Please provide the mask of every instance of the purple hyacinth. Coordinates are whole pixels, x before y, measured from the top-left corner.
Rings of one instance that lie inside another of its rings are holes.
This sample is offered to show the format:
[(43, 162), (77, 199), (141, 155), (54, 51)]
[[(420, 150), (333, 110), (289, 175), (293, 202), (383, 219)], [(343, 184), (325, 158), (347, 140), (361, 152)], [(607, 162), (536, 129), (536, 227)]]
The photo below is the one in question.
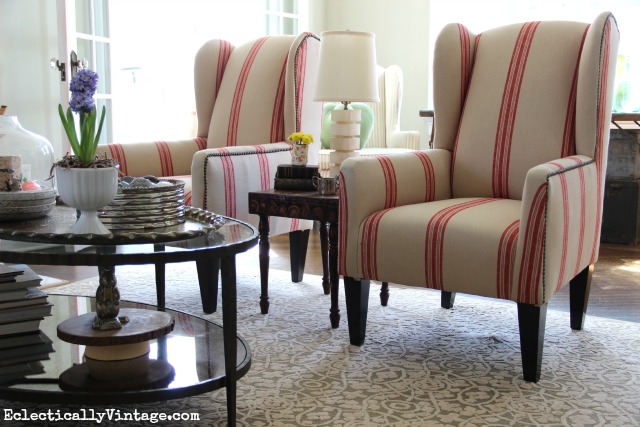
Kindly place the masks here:
[(71, 98), (69, 105), (74, 112), (81, 113), (89, 113), (94, 109), (95, 104), (93, 97), (97, 89), (98, 79), (98, 74), (92, 70), (86, 69), (81, 69), (73, 77), (70, 84)]

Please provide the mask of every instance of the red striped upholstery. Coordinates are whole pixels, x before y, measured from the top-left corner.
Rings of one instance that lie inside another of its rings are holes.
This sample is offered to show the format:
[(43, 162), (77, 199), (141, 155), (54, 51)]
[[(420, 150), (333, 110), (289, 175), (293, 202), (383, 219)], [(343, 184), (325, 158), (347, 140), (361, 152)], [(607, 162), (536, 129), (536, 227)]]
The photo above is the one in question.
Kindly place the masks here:
[[(265, 190), (273, 187), (273, 177), (279, 164), (290, 162), (290, 145), (285, 142), (264, 145), (235, 147), (228, 147), (204, 150), (195, 154), (194, 162), (203, 165), (204, 180), (206, 187), (195, 186), (193, 192), (193, 205), (215, 212), (223, 212), (227, 215), (253, 224), (258, 227), (258, 216), (248, 214), (248, 198), (246, 194), (250, 191)], [(270, 222), (270, 235), (274, 232), (278, 234), (296, 230), (300, 225), (300, 221), (292, 221), (286, 218), (271, 217)]]
[[(476, 36), (459, 23), (446, 26), (436, 42), (434, 60), (434, 105), (436, 129), (433, 150), (374, 158), (356, 157), (343, 163), (341, 172), (340, 239), (339, 270), (343, 275), (506, 299), (533, 305), (544, 304), (583, 269), (597, 260), (613, 79), (619, 34), (612, 15), (604, 12), (591, 25), (573, 22), (533, 22), (500, 27)], [(385, 188), (372, 193), (371, 188)]]
[(190, 205), (192, 184), (191, 179), (191, 164), (193, 156), (196, 152), (206, 147), (206, 138), (194, 138), (180, 141), (163, 141), (129, 144), (116, 144), (100, 145), (96, 151), (99, 156), (106, 155), (114, 159), (118, 162), (121, 174), (127, 176), (145, 176), (149, 175), (171, 179), (179, 179), (185, 181), (185, 204)]
[[(319, 39), (311, 33), (304, 33), (297, 36), (274, 36), (266, 37), (235, 47), (223, 40), (211, 40), (202, 46), (195, 58), (195, 94), (198, 119), (198, 137), (181, 141), (164, 141), (130, 144), (112, 144), (99, 148), (99, 152), (117, 159), (123, 174), (134, 176), (152, 175), (162, 177), (179, 177), (186, 181), (187, 203), (257, 224), (257, 216), (248, 217), (247, 200), (248, 191), (272, 188), (277, 164), (290, 162), (290, 144), (282, 143), (291, 132), (302, 131), (313, 134), (319, 142), (322, 104), (312, 101), (312, 83), (316, 78), (317, 59), (319, 51)], [(272, 220), (271, 235), (298, 229), (311, 228), (312, 222), (287, 219)], [(309, 164), (316, 164), (320, 143), (311, 145)]]
[[(225, 58), (223, 68), (215, 61), (216, 67), (224, 69), (220, 80), (202, 73), (201, 78), (216, 94), (215, 103), (209, 104), (203, 99), (198, 105), (206, 106), (211, 118), (206, 127), (207, 149), (197, 153), (191, 164), (191, 173), (193, 180), (193, 205), (247, 221), (257, 225), (258, 216), (248, 215), (247, 192), (272, 188), (277, 165), (291, 162), (290, 145), (284, 142), (289, 134), (298, 131), (312, 133), (319, 140), (323, 104), (312, 101), (312, 83), (316, 78), (317, 60), (319, 52), (319, 39), (309, 32), (296, 36), (270, 36), (233, 48)], [(272, 217), (270, 224), (271, 235), (312, 227), (312, 222)], [(209, 46), (205, 45), (196, 58), (196, 68), (212, 63), (211, 58), (219, 49), (217, 45)], [(316, 164), (320, 143), (311, 145), (309, 164)], [(197, 91), (197, 97), (205, 97)], [(200, 132), (204, 128), (199, 124)]]

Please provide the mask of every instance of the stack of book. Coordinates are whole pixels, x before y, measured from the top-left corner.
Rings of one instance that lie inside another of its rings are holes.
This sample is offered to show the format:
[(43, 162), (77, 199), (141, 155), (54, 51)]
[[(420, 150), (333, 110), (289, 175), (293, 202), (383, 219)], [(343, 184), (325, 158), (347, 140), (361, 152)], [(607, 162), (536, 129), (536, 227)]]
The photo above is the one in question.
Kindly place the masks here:
[(274, 189), (279, 190), (308, 191), (314, 191), (317, 189), (313, 184), (313, 176), (319, 176), (318, 166), (301, 166), (295, 165), (284, 164), (278, 165), (274, 183)]
[(52, 341), (40, 329), (40, 322), (47, 316), (51, 315), (52, 304), (48, 303), (47, 295), (39, 289), (42, 279), (26, 265), (0, 265), (0, 383), (4, 383), (23, 376), (42, 372), (42, 360), (49, 359), (49, 353), (53, 352)]

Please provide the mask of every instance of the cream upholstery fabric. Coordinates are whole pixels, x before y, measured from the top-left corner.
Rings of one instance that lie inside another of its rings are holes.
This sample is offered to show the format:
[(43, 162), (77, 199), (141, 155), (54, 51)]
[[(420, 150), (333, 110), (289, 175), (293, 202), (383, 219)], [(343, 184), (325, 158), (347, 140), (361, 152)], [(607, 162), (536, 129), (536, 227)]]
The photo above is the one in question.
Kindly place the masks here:
[(344, 275), (350, 342), (360, 346), (365, 338), (369, 279), (442, 290), (442, 307), (451, 308), (456, 291), (517, 302), (524, 380), (538, 381), (541, 371), (547, 302), (557, 290), (571, 282), (570, 320), (572, 329), (581, 329), (587, 304), (592, 267), (598, 255), (614, 79), (619, 33), (613, 15), (603, 12), (591, 25), (573, 22), (531, 22), (496, 28), (475, 36), (461, 24), (446, 25), (436, 42), (434, 61), (434, 98), (435, 126), (434, 149), (396, 155), (350, 158), (341, 165), (339, 273)]
[(400, 118), (403, 94), (403, 76), (402, 69), (396, 65), (392, 65), (385, 68), (379, 66), (377, 67), (380, 102), (376, 103), (366, 103), (374, 110), (374, 129), (366, 148), (403, 148), (416, 150), (420, 148), (419, 131), (400, 131)]
[[(167, 177), (180, 176), (188, 182), (189, 193), (187, 197), (192, 205), (237, 218), (258, 225), (258, 216), (247, 214), (247, 192), (272, 188), (277, 165), (291, 162), (291, 145), (285, 142), (288, 135), (296, 131), (311, 133), (319, 140), (322, 111), (322, 103), (312, 101), (312, 88), (316, 78), (319, 38), (309, 32), (297, 36), (271, 36), (261, 38), (237, 47), (224, 40), (211, 40), (202, 46), (195, 58), (195, 90), (198, 121), (198, 137), (182, 141), (152, 142), (133, 144), (111, 144), (99, 149), (120, 162), (123, 173), (135, 176), (151, 175)], [(312, 222), (273, 217), (270, 222), (270, 235), (312, 227)], [(309, 164), (317, 164), (320, 143), (310, 146)]]
[[(603, 13), (592, 25), (570, 22), (538, 22), (512, 25), (473, 35), (463, 25), (451, 24), (444, 28), (436, 43), (434, 62), (435, 134), (434, 151), (350, 160), (342, 164), (340, 274), (356, 278), (367, 278), (508, 299), (529, 304), (543, 304), (578, 272), (596, 261), (599, 241), (602, 197), (618, 32), (613, 18)], [(385, 188), (372, 193), (371, 188)]]
[[(233, 49), (226, 55), (227, 49), (205, 44), (196, 57), (196, 69), (205, 68), (199, 64), (214, 62), (210, 58), (222, 52), (216, 62), (216, 69), (223, 70), (223, 76), (202, 74), (201, 78), (204, 83), (216, 88), (216, 100), (211, 111), (211, 121), (208, 128), (208, 149), (198, 152), (194, 158), (191, 169), (193, 184), (193, 205), (225, 214), (258, 225), (258, 216), (247, 214), (247, 192), (272, 188), (277, 165), (291, 163), (290, 144), (280, 143), (275, 147), (269, 146), (287, 139), (288, 135), (296, 131), (311, 133), (319, 141), (322, 103), (312, 101), (319, 49), (319, 39), (309, 32), (296, 36), (269, 36)], [(270, 219), (270, 235), (312, 227), (312, 222), (275, 217)], [(320, 143), (310, 145), (309, 164), (317, 164)], [(217, 192), (222, 190), (234, 193), (224, 195), (229, 203), (219, 203), (224, 197)], [(229, 168), (233, 164), (234, 172), (214, 170), (221, 167)], [(247, 164), (252, 166), (245, 173), (239, 173)], [(220, 177), (225, 177), (227, 181), (213, 182)], [(243, 146), (256, 146), (248, 152)], [(231, 176), (235, 176), (235, 182), (230, 183)]]
[[(402, 152), (420, 149), (420, 136), (418, 131), (400, 131), (400, 119), (403, 91), (403, 76), (401, 68), (395, 64), (385, 68), (378, 65), (377, 70), (380, 101), (376, 103), (365, 103), (372, 108), (374, 115), (374, 122), (371, 136), (365, 148), (360, 151), (361, 155), (376, 155), (389, 153), (388, 149), (393, 148), (395, 152)], [(330, 150), (320, 149), (319, 167), (321, 171), (329, 171), (329, 154)]]
[[(273, 188), (273, 173), (279, 164), (290, 163), (291, 148), (288, 143), (281, 142), (270, 144), (251, 146), (224, 147), (199, 151), (195, 154), (194, 163), (203, 166), (203, 171), (194, 171), (193, 177), (206, 185), (194, 187), (193, 194), (194, 206), (196, 201), (209, 210), (215, 212), (225, 212), (226, 215), (248, 221), (252, 220), (246, 213), (248, 209), (248, 192)], [(285, 232), (297, 230), (300, 224), (300, 220), (287, 220), (284, 226), (292, 229), (285, 228)], [(270, 234), (277, 221), (284, 218), (270, 217)]]
[(98, 146), (97, 152), (99, 156), (105, 155), (116, 160), (119, 164), (121, 174), (125, 176), (145, 176), (149, 175), (185, 181), (185, 204), (191, 205), (191, 164), (194, 153), (205, 148), (207, 142), (205, 138), (193, 138), (179, 141), (162, 141), (128, 144), (111, 144)]

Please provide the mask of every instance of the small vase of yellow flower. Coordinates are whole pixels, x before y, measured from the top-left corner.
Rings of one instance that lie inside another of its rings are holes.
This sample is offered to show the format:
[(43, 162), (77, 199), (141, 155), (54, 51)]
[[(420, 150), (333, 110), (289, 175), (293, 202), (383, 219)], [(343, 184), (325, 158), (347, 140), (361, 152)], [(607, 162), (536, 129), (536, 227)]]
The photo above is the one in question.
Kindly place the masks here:
[(308, 154), (309, 144), (314, 142), (313, 136), (309, 133), (299, 132), (295, 132), (290, 135), (287, 139), (293, 142), (292, 157), (292, 164), (300, 166), (306, 166), (308, 159)]

